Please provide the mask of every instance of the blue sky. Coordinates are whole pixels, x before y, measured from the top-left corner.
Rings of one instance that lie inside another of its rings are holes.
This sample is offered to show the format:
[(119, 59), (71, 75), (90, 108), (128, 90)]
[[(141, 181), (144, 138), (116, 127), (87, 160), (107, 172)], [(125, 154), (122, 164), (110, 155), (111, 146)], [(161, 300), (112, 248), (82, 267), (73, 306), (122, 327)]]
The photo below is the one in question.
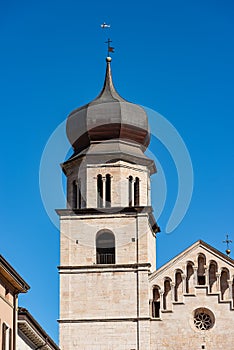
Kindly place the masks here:
[[(191, 157), (194, 173), (194, 191), (188, 212), (179, 226), (170, 235), (164, 232), (177, 195), (178, 181), (175, 165), (165, 146), (159, 140), (153, 140), (150, 150), (161, 163), (167, 182), (167, 196), (164, 209), (158, 221), (162, 231), (157, 240), (158, 267), (198, 239), (202, 239), (223, 252), (226, 248), (222, 242), (227, 232), (234, 241), (233, 221), (234, 203), (234, 150), (233, 130), (234, 56), (234, 26), (233, 22), (234, 8), (232, 1), (143, 1), (63, 1), (43, 0), (39, 2), (25, 1), (9, 1), (1, 4), (0, 37), (1, 53), (0, 57), (1, 143), (1, 253), (30, 284), (31, 290), (25, 295), (20, 297), (20, 305), (26, 307), (53, 338), (57, 341), (58, 296), (59, 233), (48, 217), (41, 200), (39, 184), (39, 170), (42, 153), (51, 134), (73, 109), (86, 103), (96, 97), (102, 86), (104, 77), (106, 49), (104, 42), (110, 36), (116, 51), (113, 55), (112, 68), (115, 85), (120, 94), (128, 100), (148, 107), (160, 113), (176, 128), (184, 141)], [(103, 20), (111, 24), (111, 30), (107, 33), (99, 27)], [(153, 205), (157, 207), (157, 188), (152, 195)], [(55, 149), (55, 157), (60, 158), (59, 150)]]

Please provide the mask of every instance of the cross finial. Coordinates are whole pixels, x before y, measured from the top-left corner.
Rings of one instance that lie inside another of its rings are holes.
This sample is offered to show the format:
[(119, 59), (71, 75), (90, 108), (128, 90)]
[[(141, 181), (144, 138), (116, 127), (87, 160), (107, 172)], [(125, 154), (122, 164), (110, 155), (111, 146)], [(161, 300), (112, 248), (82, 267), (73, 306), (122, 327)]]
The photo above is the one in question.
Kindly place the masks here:
[(109, 39), (105, 42), (107, 45), (107, 55), (108, 57), (110, 53), (114, 53), (114, 47), (110, 46), (110, 43), (113, 41), (111, 40), (108, 38)]
[(226, 253), (229, 257), (230, 256), (231, 250), (229, 248), (229, 244), (232, 243), (232, 240), (229, 239), (229, 235), (227, 233), (226, 236), (226, 240), (223, 241), (224, 244), (225, 242), (227, 246)]

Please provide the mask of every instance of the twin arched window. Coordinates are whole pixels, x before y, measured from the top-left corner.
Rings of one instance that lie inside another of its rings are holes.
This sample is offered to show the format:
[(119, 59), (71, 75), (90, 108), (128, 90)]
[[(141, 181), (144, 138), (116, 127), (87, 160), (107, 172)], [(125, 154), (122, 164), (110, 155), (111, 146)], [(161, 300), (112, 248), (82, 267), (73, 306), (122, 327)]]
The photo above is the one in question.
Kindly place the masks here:
[[(107, 173), (104, 177), (102, 174), (98, 174), (97, 179), (97, 207), (100, 208), (106, 208), (111, 207), (111, 175)], [(135, 206), (139, 206), (140, 204), (140, 181), (138, 177), (135, 178), (135, 179), (131, 176), (129, 176), (128, 181), (128, 199), (129, 205), (130, 207)]]
[(104, 178), (100, 173), (97, 177), (97, 207), (100, 208), (107, 207), (111, 207), (111, 176), (110, 174), (106, 174), (106, 175)]
[(110, 231), (108, 230), (104, 230), (106, 231), (101, 231), (97, 234), (96, 239), (96, 260), (97, 264), (115, 264), (115, 238), (114, 234)]

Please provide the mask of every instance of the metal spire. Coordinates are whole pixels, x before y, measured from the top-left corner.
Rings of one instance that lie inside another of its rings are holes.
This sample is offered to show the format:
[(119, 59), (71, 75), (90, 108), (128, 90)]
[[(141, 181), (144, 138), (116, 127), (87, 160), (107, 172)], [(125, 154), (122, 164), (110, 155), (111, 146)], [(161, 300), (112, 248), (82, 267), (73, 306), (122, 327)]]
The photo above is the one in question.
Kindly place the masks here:
[(232, 243), (232, 240), (230, 240), (228, 234), (226, 236), (226, 240), (223, 241), (224, 244), (225, 242), (227, 246), (226, 253), (229, 258), (231, 251), (229, 248), (229, 243)]

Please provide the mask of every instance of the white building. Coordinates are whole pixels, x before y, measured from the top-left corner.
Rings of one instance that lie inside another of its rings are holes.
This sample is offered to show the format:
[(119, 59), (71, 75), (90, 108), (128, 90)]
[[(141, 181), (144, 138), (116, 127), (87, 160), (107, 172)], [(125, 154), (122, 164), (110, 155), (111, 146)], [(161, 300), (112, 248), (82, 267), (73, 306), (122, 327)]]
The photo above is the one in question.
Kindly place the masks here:
[(17, 346), (16, 350), (59, 350), (59, 348), (35, 319), (29, 312), (27, 309), (19, 307), (18, 310), (18, 327)]

